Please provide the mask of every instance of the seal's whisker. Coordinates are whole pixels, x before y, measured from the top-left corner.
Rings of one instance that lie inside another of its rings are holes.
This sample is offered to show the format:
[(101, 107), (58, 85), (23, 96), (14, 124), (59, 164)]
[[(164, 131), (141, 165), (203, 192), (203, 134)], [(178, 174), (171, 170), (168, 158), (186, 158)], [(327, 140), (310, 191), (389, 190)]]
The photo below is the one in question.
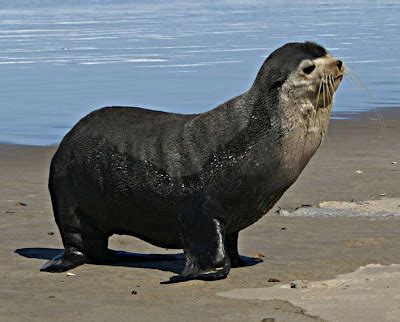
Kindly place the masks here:
[(327, 80), (327, 74), (325, 77), (325, 86), (326, 102), (325, 107), (329, 105), (329, 102), (330, 92)]
[(337, 87), (335, 85), (335, 79), (333, 75), (332, 74), (331, 81), (333, 92), (334, 96), (335, 95)]
[(330, 94), (328, 85), (327, 80), (327, 74), (325, 74), (324, 81), (325, 88), (326, 92), (326, 99), (328, 105), (329, 103), (329, 96)]
[(332, 98), (333, 92), (332, 94), (329, 80), (329, 77), (327, 77), (327, 83), (328, 99), (328, 104), (331, 104)]
[(374, 109), (377, 116), (377, 118), (379, 122), (381, 130), (383, 135), (385, 134), (385, 122), (383, 116), (379, 110), (375, 105), (374, 108)]
[(332, 93), (331, 101), (332, 103), (335, 92), (334, 80), (334, 76), (331, 74), (330, 73), (329, 81)]
[[(347, 68), (344, 74), (349, 81), (351, 81), (360, 88), (364, 90), (367, 94), (370, 100), (371, 98), (371, 101), (373, 97), (371, 93), (368, 89), (359, 78), (355, 76), (354, 72), (351, 69)], [(385, 132), (385, 123), (382, 115), (378, 108), (374, 105), (375, 114), (376, 114), (380, 127), (382, 134), (386, 133)]]
[(334, 93), (334, 89), (332, 85), (332, 76), (330, 73), (328, 76), (328, 80), (327, 78), (329, 87), (330, 89), (331, 95), (332, 97)]
[(332, 103), (333, 95), (334, 93), (335, 95), (335, 91), (332, 86), (332, 75), (330, 74), (328, 74), (327, 81), (328, 81), (329, 93), (329, 102)]
[(316, 107), (318, 110), (319, 99), (321, 91), (322, 83), (322, 79), (321, 77), (320, 82), (318, 89), (317, 99), (316, 103)]
[(344, 73), (344, 75), (346, 78), (347, 79), (352, 82), (356, 85), (359, 85), (355, 80), (351, 71), (352, 70), (346, 69)]
[(372, 99), (372, 95), (368, 88), (363, 84), (363, 83), (355, 74), (351, 69), (347, 68), (344, 74), (347, 79), (352, 82), (360, 88), (366, 92), (370, 99)]
[(325, 76), (325, 80), (327, 92), (327, 103), (330, 104), (332, 95), (329, 81), (329, 74), (326, 74)]

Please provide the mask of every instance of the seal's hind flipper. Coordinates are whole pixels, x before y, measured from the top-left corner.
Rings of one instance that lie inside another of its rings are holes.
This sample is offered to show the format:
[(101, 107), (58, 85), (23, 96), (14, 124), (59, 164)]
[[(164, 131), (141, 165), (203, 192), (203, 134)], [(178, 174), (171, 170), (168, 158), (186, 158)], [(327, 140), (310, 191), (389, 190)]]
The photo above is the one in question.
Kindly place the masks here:
[(67, 271), (83, 264), (87, 262), (85, 255), (74, 248), (68, 248), (62, 253), (51, 260), (45, 263), (40, 269), (40, 271), (55, 273), (59, 273)]

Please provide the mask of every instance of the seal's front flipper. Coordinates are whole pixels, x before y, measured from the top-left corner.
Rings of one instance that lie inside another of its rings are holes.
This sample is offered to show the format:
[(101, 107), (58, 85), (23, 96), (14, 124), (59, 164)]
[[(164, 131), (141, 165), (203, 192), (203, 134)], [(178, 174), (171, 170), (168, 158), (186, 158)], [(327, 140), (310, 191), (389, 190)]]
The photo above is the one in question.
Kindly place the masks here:
[(67, 271), (83, 264), (87, 262), (85, 255), (76, 249), (74, 248), (68, 248), (62, 253), (51, 260), (45, 263), (40, 269), (40, 271), (55, 273), (59, 273)]
[(186, 257), (186, 261), (184, 269), (178, 276), (174, 276), (168, 281), (161, 283), (163, 284), (176, 283), (191, 280), (204, 280), (208, 281), (226, 278), (230, 270), (230, 262), (225, 250), (224, 232), (224, 228), (222, 223), (216, 219), (197, 216), (196, 218), (192, 218), (192, 222), (185, 222), (184, 236), (184, 249)]
[(191, 274), (186, 275), (182, 274), (171, 277), (168, 281), (161, 282), (161, 284), (170, 284), (182, 282), (192, 280), (197, 280), (212, 281), (216, 280), (225, 279), (230, 271), (230, 267), (227, 265), (223, 266), (225, 267), (215, 269), (211, 271), (207, 272), (207, 271)]
[(238, 248), (238, 238), (239, 232), (235, 232), (235, 233), (228, 234), (226, 237), (226, 246), (228, 254), (230, 259), (231, 267), (234, 268), (240, 267), (251, 266), (255, 265), (263, 261), (262, 259), (258, 258), (242, 257), (239, 255)]

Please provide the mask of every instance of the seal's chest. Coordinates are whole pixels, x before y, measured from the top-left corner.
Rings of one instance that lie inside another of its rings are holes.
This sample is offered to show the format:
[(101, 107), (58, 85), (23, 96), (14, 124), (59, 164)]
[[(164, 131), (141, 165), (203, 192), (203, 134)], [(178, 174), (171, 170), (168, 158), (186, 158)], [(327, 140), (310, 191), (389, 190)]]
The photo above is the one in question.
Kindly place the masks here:
[(317, 150), (322, 141), (326, 131), (328, 122), (321, 119), (318, 114), (314, 113), (314, 115), (310, 115), (309, 117), (305, 118), (301, 115), (294, 117), (288, 122), (284, 136), (282, 138), (282, 146), (284, 147), (282, 153), (282, 164), (284, 169), (292, 170), (291, 171), (294, 175), (298, 176), (302, 170)]

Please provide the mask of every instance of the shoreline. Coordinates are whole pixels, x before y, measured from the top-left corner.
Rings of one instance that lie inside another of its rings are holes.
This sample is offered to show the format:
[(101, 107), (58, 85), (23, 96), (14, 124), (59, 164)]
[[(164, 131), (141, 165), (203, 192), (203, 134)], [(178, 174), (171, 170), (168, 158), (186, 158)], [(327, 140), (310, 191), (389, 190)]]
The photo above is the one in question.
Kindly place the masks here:
[[(395, 115), (400, 117), (400, 106), (398, 107), (385, 107), (373, 108), (366, 110), (342, 111), (332, 112), (330, 118), (330, 124), (333, 122), (343, 121), (347, 120), (360, 118), (364, 118), (366, 113), (370, 117), (376, 117), (379, 121), (383, 116), (381, 115)], [(0, 150), (2, 146), (10, 146), (31, 147), (48, 148), (57, 147), (60, 142), (49, 145), (27, 144), (21, 144), (10, 142), (4, 141), (0, 141)], [(68, 130), (64, 135), (75, 125), (73, 123)]]

